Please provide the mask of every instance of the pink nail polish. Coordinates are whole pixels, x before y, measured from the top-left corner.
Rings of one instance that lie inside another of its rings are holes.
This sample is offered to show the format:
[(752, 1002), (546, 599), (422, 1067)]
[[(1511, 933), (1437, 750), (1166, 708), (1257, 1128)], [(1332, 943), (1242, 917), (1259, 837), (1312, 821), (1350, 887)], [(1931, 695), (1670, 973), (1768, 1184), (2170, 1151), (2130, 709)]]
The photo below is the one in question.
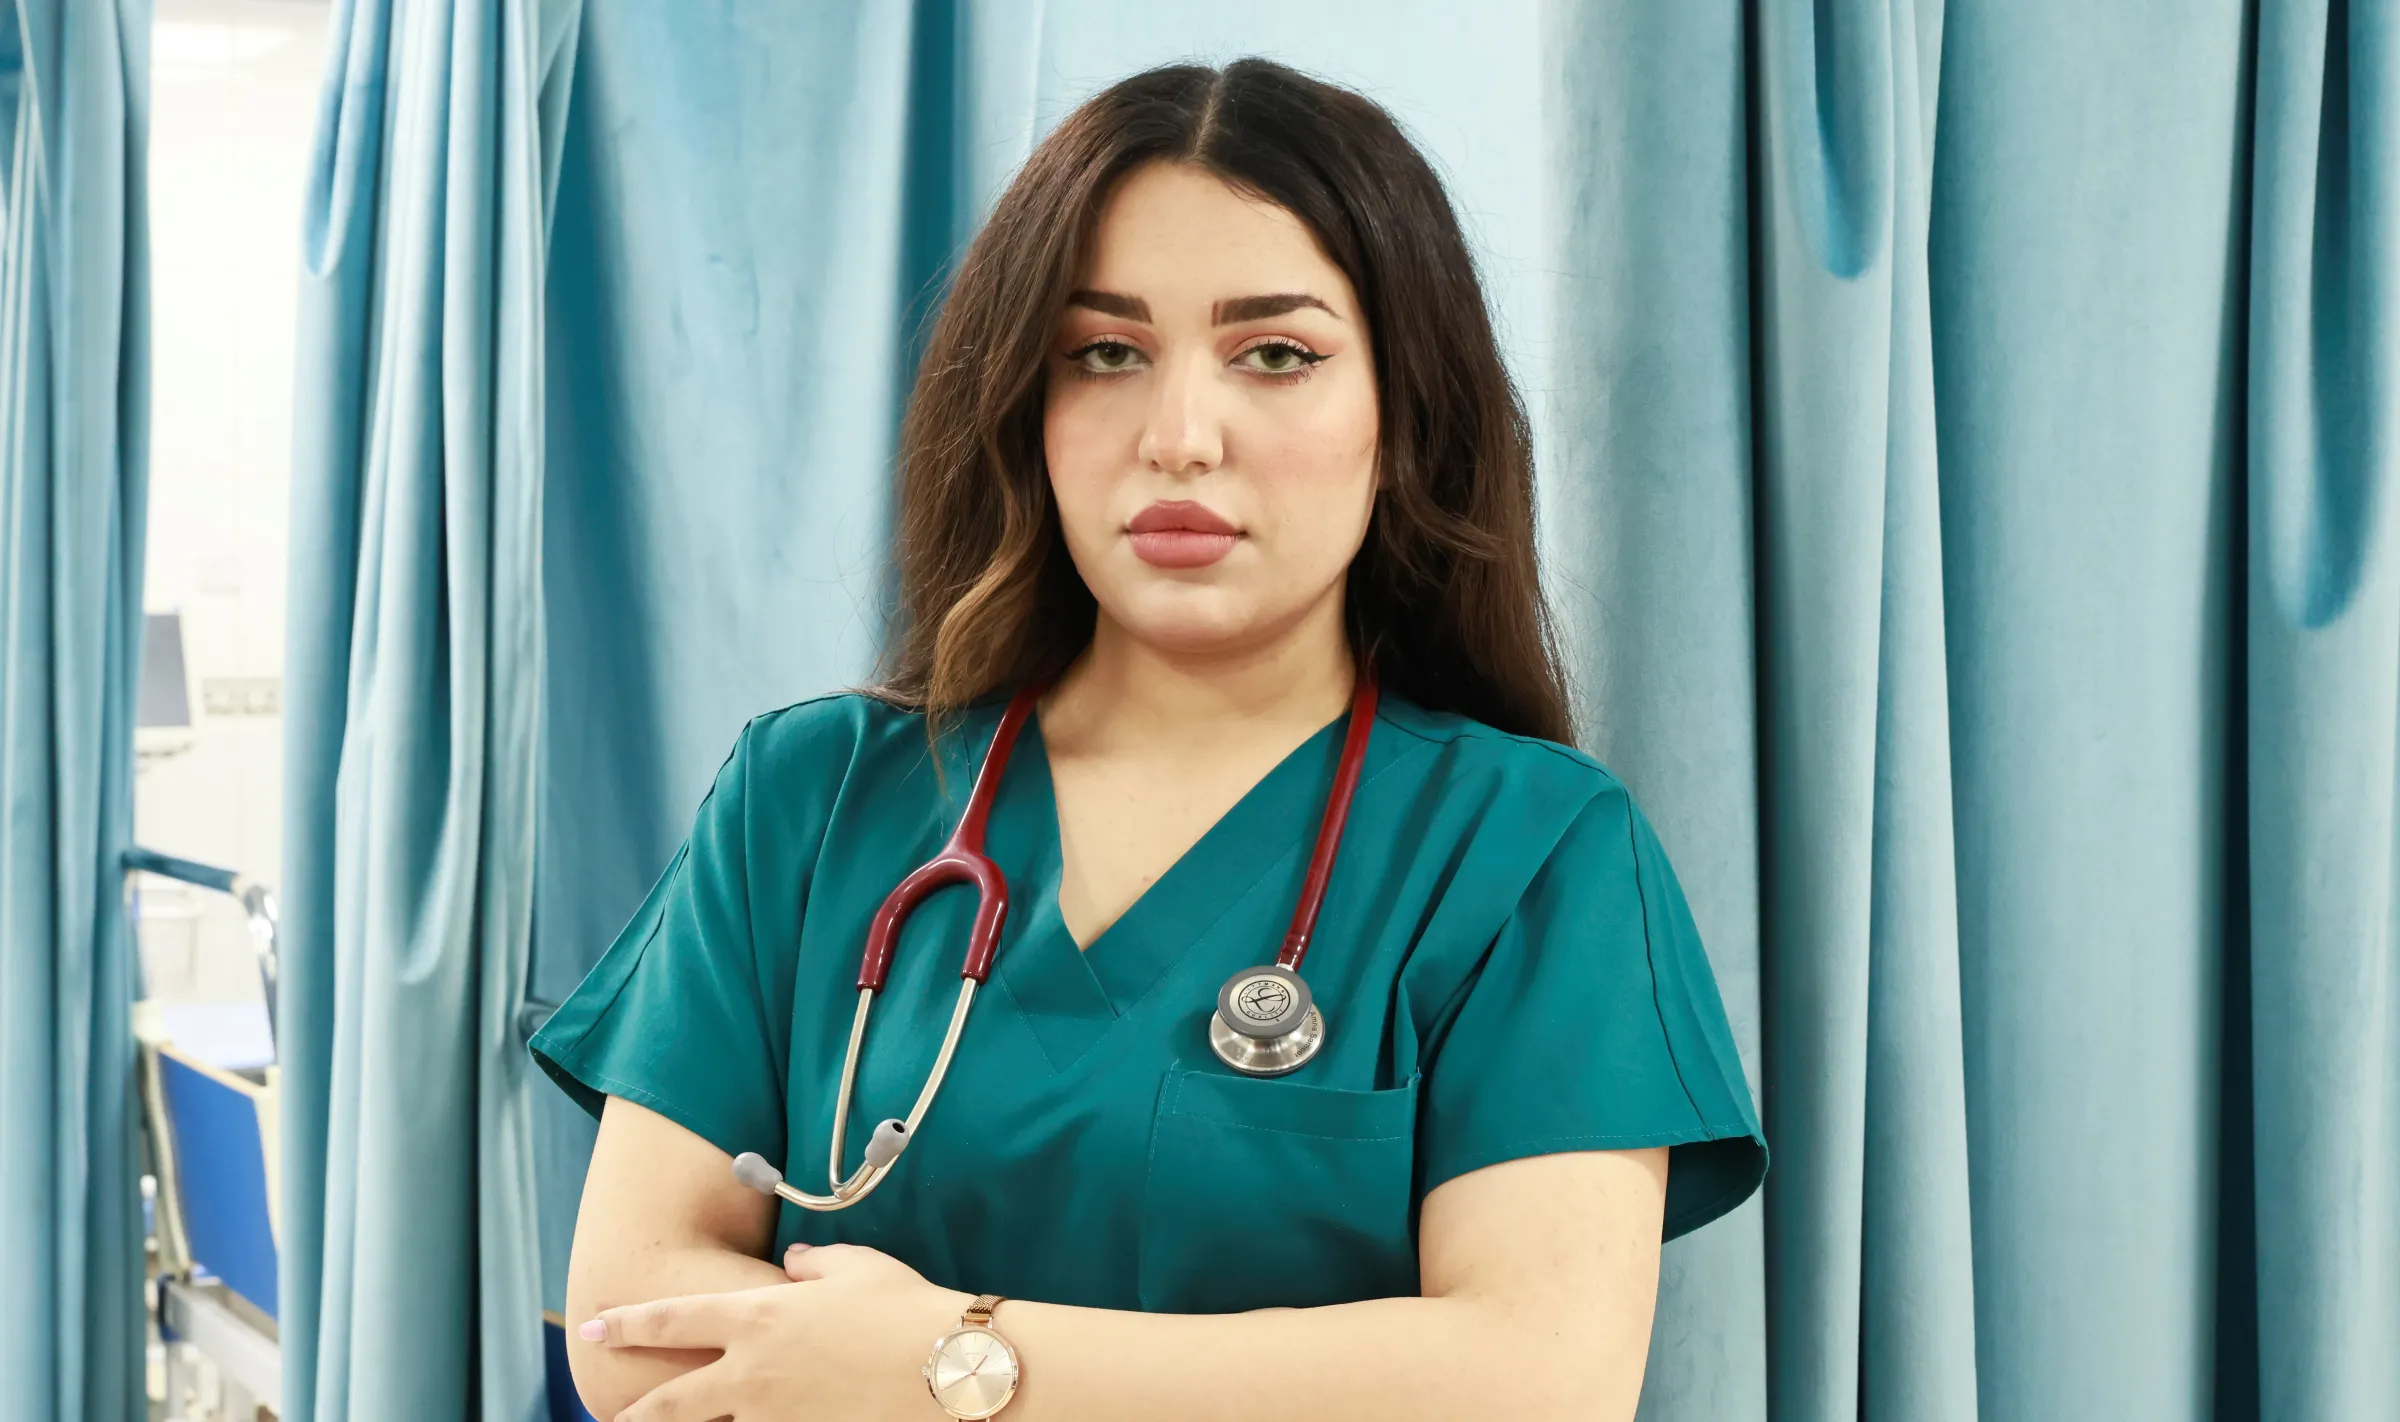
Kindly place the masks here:
[(598, 1318), (585, 1321), (579, 1328), (578, 1333), (583, 1340), (596, 1342), (602, 1341), (606, 1334), (605, 1324)]

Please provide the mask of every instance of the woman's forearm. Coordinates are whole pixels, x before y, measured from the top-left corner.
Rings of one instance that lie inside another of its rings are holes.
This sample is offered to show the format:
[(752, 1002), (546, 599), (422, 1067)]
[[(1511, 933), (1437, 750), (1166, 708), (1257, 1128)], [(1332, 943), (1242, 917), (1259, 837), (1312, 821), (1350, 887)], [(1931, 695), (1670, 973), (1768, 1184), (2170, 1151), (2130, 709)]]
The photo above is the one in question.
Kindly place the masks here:
[(565, 1320), (570, 1369), (579, 1397), (596, 1418), (609, 1419), (654, 1388), (715, 1359), (714, 1351), (608, 1347), (582, 1339), (577, 1329), (601, 1309), (686, 1295), (732, 1293), (788, 1282), (784, 1270), (763, 1260), (716, 1245), (661, 1246), (630, 1254), (596, 1278), (571, 1266)]
[(1136, 1415), (1151, 1422), (1248, 1422), (1263, 1413), (1307, 1417), (1373, 1417), (1392, 1421), (1497, 1417), (1526, 1422), (1550, 1418), (1631, 1419), (1638, 1399), (1644, 1356), (1611, 1356), (1604, 1339), (1629, 1336), (1620, 1330), (1586, 1327), (1569, 1316), (1514, 1309), (1491, 1299), (1396, 1298), (1312, 1308), (1219, 1315), (1160, 1315), (1011, 1301), (1000, 1306), (994, 1325), (1019, 1347), (1024, 1381), (1006, 1415), (1014, 1422), (1109, 1422)]
[[(1638, 1401), (1655, 1299), (1665, 1150), (1534, 1157), (1472, 1172), (1428, 1194), (1422, 1213), (1420, 1257), (1428, 1295), (1225, 1315), (1155, 1314), (1010, 1299), (992, 1321), (1017, 1346), (1023, 1375), (1008, 1422), (1247, 1422), (1264, 1408), (1289, 1415), (1390, 1419), (1631, 1420)], [(577, 1379), (599, 1416), (631, 1405), (636, 1417), (931, 1418), (940, 1415), (918, 1376), (936, 1336), (955, 1325), (974, 1296), (932, 1283), (907, 1263), (865, 1245), (794, 1246), (779, 1271), (725, 1245), (702, 1249), (692, 1237), (630, 1245), (634, 1224), (605, 1230), (586, 1215), (568, 1291), (578, 1322), (599, 1309), (608, 1351), (577, 1362)], [(1639, 1196), (1632, 1209), (1609, 1208), (1626, 1191)]]

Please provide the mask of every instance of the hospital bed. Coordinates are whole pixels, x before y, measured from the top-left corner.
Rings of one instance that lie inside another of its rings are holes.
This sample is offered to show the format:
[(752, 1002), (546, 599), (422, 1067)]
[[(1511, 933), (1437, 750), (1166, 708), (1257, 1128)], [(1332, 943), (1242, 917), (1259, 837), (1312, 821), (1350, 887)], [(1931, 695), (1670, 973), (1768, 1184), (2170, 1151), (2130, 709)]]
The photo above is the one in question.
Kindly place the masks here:
[[(240, 902), (250, 925), (262, 989), (261, 1005), (194, 1006), (142, 1001), (135, 1008), (139, 1092), (152, 1180), (146, 1188), (154, 1249), (152, 1276), (156, 1318), (165, 1347), (167, 1422), (187, 1422), (186, 1407), (196, 1379), (186, 1360), (195, 1353), (214, 1370), (222, 1416), (248, 1418), (253, 1404), (281, 1414), (282, 1382), (278, 1327), (278, 1219), (275, 1014), (279, 960), (278, 909), (270, 889), (232, 871), (136, 847), (123, 855), (123, 868), (230, 895)], [(567, 1371), (562, 1321), (546, 1313), (544, 1335), (550, 1422), (593, 1422), (577, 1398)]]
[[(196, 1378), (186, 1362), (194, 1352), (214, 1368), (224, 1416), (249, 1415), (256, 1405), (281, 1413), (282, 1378), (277, 1330), (277, 1202), (274, 1012), (278, 945), (276, 903), (266, 887), (227, 870), (136, 847), (123, 855), (123, 868), (230, 895), (241, 903), (253, 934), (262, 989), (261, 1003), (194, 1006), (141, 1000), (135, 1006), (138, 1085), (151, 1180), (146, 1188), (152, 1236), (151, 1296), (164, 1349), (167, 1422), (184, 1422)], [(138, 920), (142, 895), (135, 879), (130, 912)]]

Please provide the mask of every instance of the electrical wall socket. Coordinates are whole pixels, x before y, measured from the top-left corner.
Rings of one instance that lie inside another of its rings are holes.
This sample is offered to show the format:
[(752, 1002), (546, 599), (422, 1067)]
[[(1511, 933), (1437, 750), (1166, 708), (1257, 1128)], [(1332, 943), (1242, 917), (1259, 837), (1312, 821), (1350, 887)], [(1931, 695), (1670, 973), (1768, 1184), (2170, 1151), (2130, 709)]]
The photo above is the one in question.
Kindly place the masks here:
[(204, 714), (215, 717), (252, 716), (272, 716), (280, 714), (280, 679), (276, 677), (218, 677), (201, 680), (201, 695)]

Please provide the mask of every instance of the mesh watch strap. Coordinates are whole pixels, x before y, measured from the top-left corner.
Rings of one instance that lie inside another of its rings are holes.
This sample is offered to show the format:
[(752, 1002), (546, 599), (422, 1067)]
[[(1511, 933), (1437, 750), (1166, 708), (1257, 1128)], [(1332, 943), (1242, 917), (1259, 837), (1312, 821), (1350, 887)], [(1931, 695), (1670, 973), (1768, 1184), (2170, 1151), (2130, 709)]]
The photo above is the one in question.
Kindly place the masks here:
[(1005, 1296), (994, 1294), (979, 1295), (968, 1307), (962, 1317), (962, 1326), (985, 1328), (991, 1328), (993, 1311), (1005, 1300)]

